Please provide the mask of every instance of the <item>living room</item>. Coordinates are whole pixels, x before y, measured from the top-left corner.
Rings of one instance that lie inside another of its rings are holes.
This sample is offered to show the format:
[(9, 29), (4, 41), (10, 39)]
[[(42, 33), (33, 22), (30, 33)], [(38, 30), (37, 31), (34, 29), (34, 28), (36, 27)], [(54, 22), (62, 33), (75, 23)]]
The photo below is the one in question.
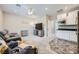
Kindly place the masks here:
[[(13, 54), (18, 53), (18, 54), (20, 53), (27, 54), (27, 53), (23, 53), (23, 49), (22, 52), (19, 52), (21, 47), (22, 48), (24, 49), (26, 46), (30, 46), (35, 50), (31, 52), (28, 53), (33, 53), (34, 55), (34, 53), (43, 54), (56, 54), (60, 53), (58, 54), (65, 53), (63, 54), (70, 53), (77, 53), (77, 45), (77, 39), (73, 39), (71, 40), (70, 37), (71, 37), (70, 35), (76, 33), (77, 30), (71, 29), (71, 27), (73, 28), (76, 24), (77, 23), (73, 23), (74, 21), (72, 22), (70, 23), (71, 20), (67, 21), (66, 20), (67, 17), (69, 19), (73, 19), (69, 17), (69, 18), (67, 16), (68, 13), (71, 12), (76, 11), (77, 13), (78, 9), (78, 5), (77, 4), (73, 5), (72, 4), (68, 5), (66, 4), (60, 5), (62, 4), (57, 4), (53, 5), (55, 4), (48, 5), (38, 4), (34, 5), (30, 4), (31, 5), (27, 4), (1, 4), (0, 7), (0, 31), (4, 33), (7, 41), (10, 41), (7, 45), (9, 44), (12, 47), (10, 44), (14, 45), (11, 43), (15, 43), (12, 41), (15, 40), (22, 39), (21, 42), (17, 41), (20, 48), (16, 47), (11, 49), (13, 53)], [(69, 29), (62, 29), (64, 25), (64, 27), (69, 27)], [(58, 40), (56, 39), (65, 39), (66, 41)], [(76, 35), (71, 38), (77, 38), (77, 35)], [(75, 41), (76, 43), (71, 43), (70, 44), (70, 40), (71, 42), (73, 41), (73, 42)], [(74, 33), (71, 33), (71, 31), (74, 31)], [(4, 45), (6, 45), (7, 44), (5, 43)], [(3, 48), (1, 51), (4, 50)], [(67, 42), (68, 39), (69, 42)], [(28, 51), (30, 49), (29, 47)], [(62, 31), (65, 30), (67, 31)], [(70, 13), (69, 15), (71, 15)], [(67, 34), (68, 32), (69, 34)], [(69, 35), (69, 37), (67, 36)], [(25, 41), (25, 45), (24, 43)], [(57, 44), (58, 42), (58, 46)], [(60, 47), (59, 45), (60, 43)], [(61, 46), (62, 44), (63, 46)], [(63, 47), (63, 49), (61, 48)], [(3, 53), (2, 51), (1, 53)], [(59, 26), (61, 27), (58, 27)], [(65, 43), (66, 42), (68, 43)]]

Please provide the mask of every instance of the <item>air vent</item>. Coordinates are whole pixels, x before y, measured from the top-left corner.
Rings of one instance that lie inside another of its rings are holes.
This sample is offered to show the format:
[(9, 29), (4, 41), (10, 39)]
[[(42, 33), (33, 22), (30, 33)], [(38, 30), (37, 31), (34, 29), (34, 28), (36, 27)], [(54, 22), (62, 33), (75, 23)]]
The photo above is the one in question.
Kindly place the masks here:
[(20, 4), (16, 4), (17, 7), (21, 7), (21, 5)]
[(58, 14), (60, 12), (63, 12), (63, 9), (61, 9), (57, 10)]

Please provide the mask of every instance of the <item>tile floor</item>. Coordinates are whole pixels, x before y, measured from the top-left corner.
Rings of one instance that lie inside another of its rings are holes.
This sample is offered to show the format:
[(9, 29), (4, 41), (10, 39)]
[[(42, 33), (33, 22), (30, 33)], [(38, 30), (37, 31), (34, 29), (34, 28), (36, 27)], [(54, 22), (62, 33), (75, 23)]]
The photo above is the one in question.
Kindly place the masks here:
[[(26, 37), (23, 37), (21, 38), (27, 41), (32, 41), (32, 42), (36, 44), (34, 45), (37, 45), (39, 55), (40, 54), (70, 54), (77, 53), (77, 44), (71, 43), (66, 41), (60, 40), (55, 39), (57, 40), (51, 40), (51, 42), (47, 42), (49, 41), (44, 37), (30, 36)], [(32, 44), (31, 42), (30, 44)]]
[(62, 54), (70, 54), (77, 53), (77, 43), (67, 42), (69, 41), (60, 40), (56, 39), (58, 40), (52, 40), (50, 43), (50, 45), (51, 49), (57, 53)]
[(21, 38), (27, 41), (33, 41), (29, 44), (32, 44), (32, 42), (35, 43), (36, 47), (37, 45), (38, 50), (38, 54), (56, 54), (56, 52), (51, 50), (50, 47), (49, 43), (45, 37), (41, 37), (33, 36), (32, 37), (30, 36), (29, 37), (25, 37)]

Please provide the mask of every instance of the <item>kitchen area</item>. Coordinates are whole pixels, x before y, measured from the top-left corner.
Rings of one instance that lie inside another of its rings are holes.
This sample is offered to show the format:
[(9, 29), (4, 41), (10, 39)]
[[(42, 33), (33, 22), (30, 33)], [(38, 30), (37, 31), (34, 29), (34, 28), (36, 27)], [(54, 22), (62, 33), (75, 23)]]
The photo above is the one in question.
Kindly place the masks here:
[(78, 38), (77, 40), (78, 34), (78, 29), (77, 31), (78, 27), (78, 23), (79, 17), (78, 18), (79, 11), (77, 10), (70, 10), (70, 11), (57, 15), (57, 17), (55, 25), (56, 29), (55, 27), (55, 39), (51, 41), (53, 42), (50, 43), (51, 47), (51, 49), (57, 52), (58, 53), (69, 54), (78, 53)]

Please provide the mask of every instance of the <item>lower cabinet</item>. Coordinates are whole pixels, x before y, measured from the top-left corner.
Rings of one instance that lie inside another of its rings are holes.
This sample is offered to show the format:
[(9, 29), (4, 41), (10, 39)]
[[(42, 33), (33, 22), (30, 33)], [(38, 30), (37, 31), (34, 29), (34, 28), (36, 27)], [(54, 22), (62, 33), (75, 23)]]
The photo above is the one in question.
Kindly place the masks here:
[(77, 36), (75, 31), (57, 31), (56, 33), (56, 37), (60, 39), (71, 41), (77, 42)]
[(73, 32), (68, 33), (70, 34), (70, 41), (78, 42), (77, 41), (77, 34), (74, 30)]
[(70, 40), (69, 39), (69, 32), (67, 31), (57, 31), (56, 33), (56, 37), (60, 39)]

